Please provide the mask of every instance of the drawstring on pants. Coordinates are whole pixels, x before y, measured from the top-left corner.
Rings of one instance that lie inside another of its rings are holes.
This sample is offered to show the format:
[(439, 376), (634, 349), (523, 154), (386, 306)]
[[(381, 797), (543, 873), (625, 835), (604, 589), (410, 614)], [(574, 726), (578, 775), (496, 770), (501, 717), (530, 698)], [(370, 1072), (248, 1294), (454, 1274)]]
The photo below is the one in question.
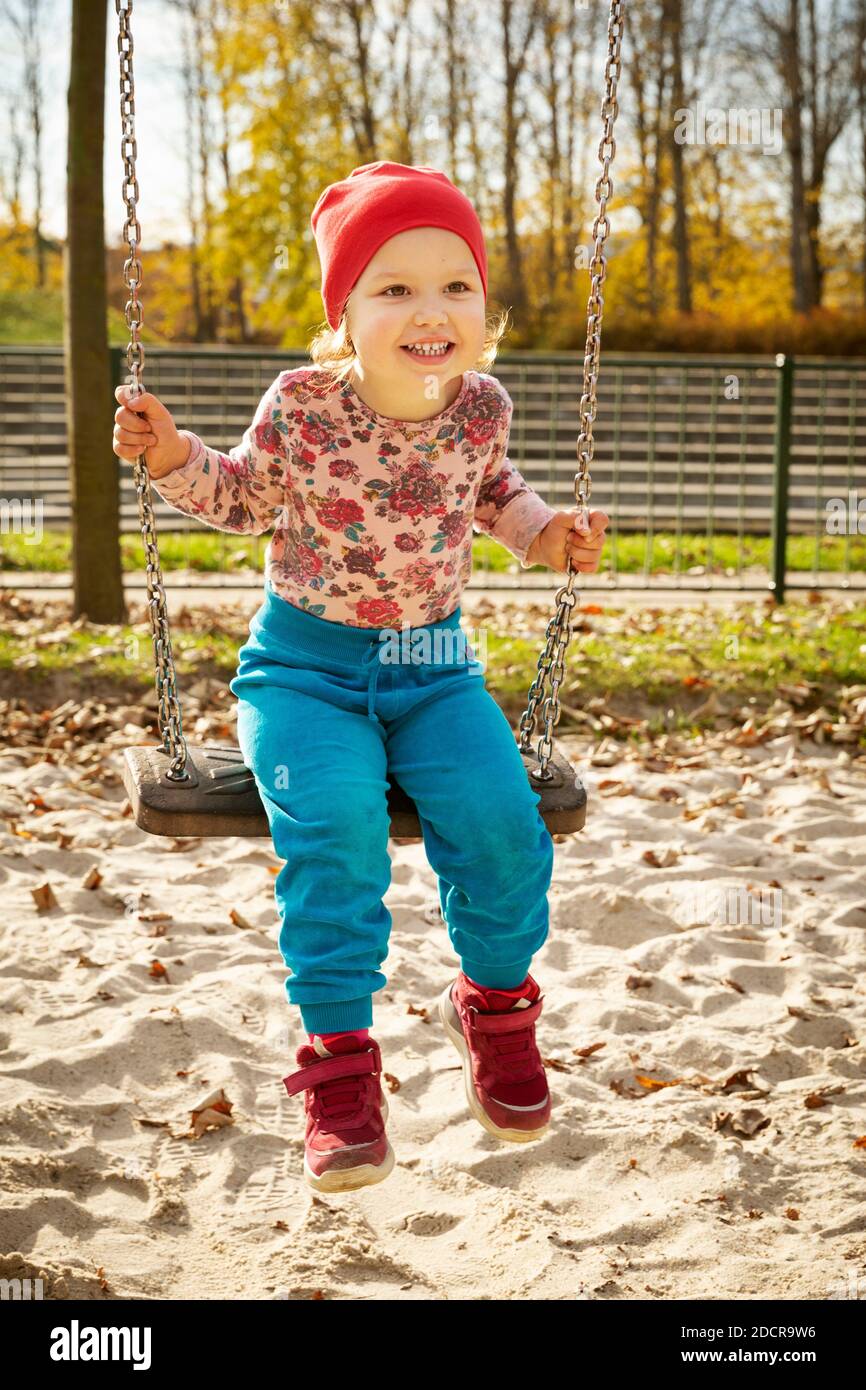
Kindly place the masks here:
[(374, 710), (378, 678), (381, 667), (381, 645), (378, 640), (372, 643), (362, 658), (361, 665), (365, 667), (372, 667), (368, 683), (368, 717), (380, 727), (383, 727)]

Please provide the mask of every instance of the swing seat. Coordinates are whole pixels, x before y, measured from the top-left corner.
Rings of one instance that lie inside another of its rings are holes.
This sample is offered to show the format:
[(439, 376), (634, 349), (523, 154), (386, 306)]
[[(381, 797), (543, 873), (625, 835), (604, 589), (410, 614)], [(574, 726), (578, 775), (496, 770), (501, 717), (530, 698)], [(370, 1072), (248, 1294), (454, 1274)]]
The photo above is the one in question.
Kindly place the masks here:
[[(137, 745), (126, 748), (123, 781), (137, 826), (152, 834), (175, 837), (270, 837), (270, 828), (253, 775), (245, 765), (239, 748), (233, 746), (187, 743), (187, 780), (176, 784), (165, 776), (171, 762), (162, 745)], [(539, 784), (530, 778), (530, 785), (540, 793), (539, 810), (550, 833), (575, 833), (585, 825), (587, 794), (579, 775), (554, 745), (547, 765), (552, 780)], [(387, 797), (390, 816), (390, 838), (423, 839), (415, 802), (396, 783), (389, 780)], [(527, 774), (539, 763), (535, 753), (521, 753)]]

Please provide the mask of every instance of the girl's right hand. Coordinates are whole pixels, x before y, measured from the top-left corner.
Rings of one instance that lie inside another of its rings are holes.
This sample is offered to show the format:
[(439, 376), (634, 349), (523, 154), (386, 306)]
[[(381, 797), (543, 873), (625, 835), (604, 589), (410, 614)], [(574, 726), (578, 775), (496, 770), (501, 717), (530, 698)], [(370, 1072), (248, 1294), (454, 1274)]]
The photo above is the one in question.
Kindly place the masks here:
[(143, 451), (148, 474), (157, 479), (182, 466), (187, 460), (190, 451), (188, 439), (182, 439), (167, 408), (151, 393), (145, 392), (134, 397), (131, 386), (121, 385), (116, 388), (115, 397), (121, 404), (115, 414), (115, 424), (113, 434), (113, 452), (127, 461), (134, 462)]

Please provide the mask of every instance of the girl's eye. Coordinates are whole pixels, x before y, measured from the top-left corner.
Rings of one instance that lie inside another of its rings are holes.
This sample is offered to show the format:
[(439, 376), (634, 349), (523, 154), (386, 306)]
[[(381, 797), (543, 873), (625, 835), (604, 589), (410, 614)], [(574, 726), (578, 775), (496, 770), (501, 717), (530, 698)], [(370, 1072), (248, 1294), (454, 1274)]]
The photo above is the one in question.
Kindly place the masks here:
[[(403, 285), (393, 285), (386, 288), (382, 294), (389, 295), (391, 290), (397, 288), (404, 289), (407, 287)], [(460, 286), (463, 290), (468, 290), (471, 288), (463, 282), (453, 282), (447, 287), (450, 289), (454, 285)]]

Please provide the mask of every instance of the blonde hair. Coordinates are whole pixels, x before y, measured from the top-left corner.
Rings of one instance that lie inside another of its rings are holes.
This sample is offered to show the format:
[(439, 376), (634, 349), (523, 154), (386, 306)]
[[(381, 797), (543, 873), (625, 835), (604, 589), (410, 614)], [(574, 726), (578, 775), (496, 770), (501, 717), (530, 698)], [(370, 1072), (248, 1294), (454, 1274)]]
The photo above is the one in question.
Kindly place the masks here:
[[(356, 359), (356, 351), (348, 330), (346, 310), (344, 310), (338, 328), (334, 331), (325, 320), (316, 331), (309, 348), (309, 354), (313, 362), (322, 370), (328, 374), (335, 385), (339, 385), (349, 373)], [(498, 310), (485, 316), (485, 336), (481, 353), (474, 366), (475, 371), (487, 372), (495, 360), (508, 324), (508, 310)]]

